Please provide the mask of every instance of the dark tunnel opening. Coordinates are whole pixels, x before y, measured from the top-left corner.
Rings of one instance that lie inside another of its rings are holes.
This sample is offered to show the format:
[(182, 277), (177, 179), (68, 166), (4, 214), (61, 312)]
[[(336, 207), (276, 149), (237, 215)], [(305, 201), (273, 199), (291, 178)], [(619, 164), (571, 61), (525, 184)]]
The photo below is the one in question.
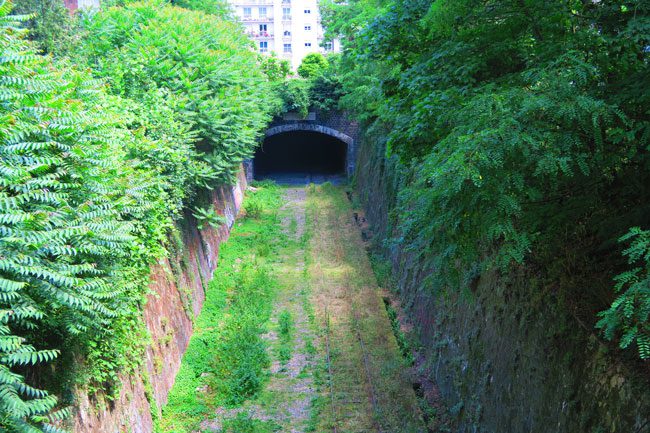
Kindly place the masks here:
[(270, 179), (284, 183), (291, 183), (335, 181), (345, 178), (347, 147), (346, 143), (332, 136), (312, 131), (292, 131), (267, 137), (255, 153), (254, 162), (254, 179)]

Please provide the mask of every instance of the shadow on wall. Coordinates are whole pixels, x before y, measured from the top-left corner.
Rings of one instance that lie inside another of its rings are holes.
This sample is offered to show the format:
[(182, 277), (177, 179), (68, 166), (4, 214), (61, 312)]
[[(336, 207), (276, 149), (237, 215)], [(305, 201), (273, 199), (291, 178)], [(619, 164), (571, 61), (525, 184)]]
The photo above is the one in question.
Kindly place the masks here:
[[(321, 133), (310, 131), (292, 131), (267, 137), (257, 150), (253, 162), (255, 179), (272, 179), (281, 182), (288, 179), (308, 179), (308, 181), (344, 179), (346, 171), (347, 144), (337, 138)], [(302, 183), (301, 180), (294, 183)]]

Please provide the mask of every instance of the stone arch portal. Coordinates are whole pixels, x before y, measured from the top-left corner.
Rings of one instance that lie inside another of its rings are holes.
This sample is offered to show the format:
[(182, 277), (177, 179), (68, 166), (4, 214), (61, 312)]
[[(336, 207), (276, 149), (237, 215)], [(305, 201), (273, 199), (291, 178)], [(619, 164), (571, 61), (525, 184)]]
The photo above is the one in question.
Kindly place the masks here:
[(264, 178), (275, 168), (279, 173), (283, 170), (303, 171), (307, 173), (314, 172), (319, 175), (328, 175), (339, 174), (343, 177), (351, 177), (354, 171), (355, 156), (355, 141), (351, 136), (332, 128), (318, 124), (302, 122), (273, 126), (266, 131), (264, 142), (257, 151), (254, 159), (249, 165), (251, 177)]

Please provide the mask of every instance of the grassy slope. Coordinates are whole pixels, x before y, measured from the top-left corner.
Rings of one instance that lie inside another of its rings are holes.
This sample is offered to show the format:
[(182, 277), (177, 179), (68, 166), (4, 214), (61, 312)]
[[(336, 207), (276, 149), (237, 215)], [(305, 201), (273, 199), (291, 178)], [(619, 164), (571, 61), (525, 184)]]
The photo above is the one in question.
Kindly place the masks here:
[(219, 265), (209, 286), (202, 312), (196, 320), (194, 332), (185, 355), (160, 423), (160, 430), (167, 432), (186, 432), (198, 429), (200, 422), (221, 406), (234, 406), (258, 392), (267, 379), (267, 368), (270, 362), (261, 335), (270, 315), (276, 284), (275, 276), (270, 265), (281, 238), (277, 211), (280, 204), (280, 189), (270, 185), (258, 189), (253, 198), (248, 196), (247, 201), (262, 205), (263, 210), (258, 218), (246, 218), (237, 222), (228, 241), (221, 246)]

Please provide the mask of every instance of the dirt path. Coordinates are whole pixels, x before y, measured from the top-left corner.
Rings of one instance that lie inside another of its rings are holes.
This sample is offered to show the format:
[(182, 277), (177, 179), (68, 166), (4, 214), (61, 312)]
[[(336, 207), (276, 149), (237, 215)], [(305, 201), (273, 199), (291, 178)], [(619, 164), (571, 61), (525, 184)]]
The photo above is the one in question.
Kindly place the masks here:
[(207, 431), (221, 431), (224, 421), (244, 415), (249, 420), (245, 432), (264, 433), (274, 431), (286, 433), (326, 432), (343, 433), (379, 432), (384, 433), (422, 433), (427, 432), (420, 418), (416, 399), (401, 356), (357, 227), (354, 223), (350, 206), (342, 189), (330, 186), (314, 188), (286, 188), (283, 195), (284, 204), (280, 211), (283, 235), (282, 244), (274, 264), (278, 285), (272, 317), (264, 335), (272, 362), (266, 387), (252, 399), (239, 408), (218, 410), (214, 417), (201, 425)]

